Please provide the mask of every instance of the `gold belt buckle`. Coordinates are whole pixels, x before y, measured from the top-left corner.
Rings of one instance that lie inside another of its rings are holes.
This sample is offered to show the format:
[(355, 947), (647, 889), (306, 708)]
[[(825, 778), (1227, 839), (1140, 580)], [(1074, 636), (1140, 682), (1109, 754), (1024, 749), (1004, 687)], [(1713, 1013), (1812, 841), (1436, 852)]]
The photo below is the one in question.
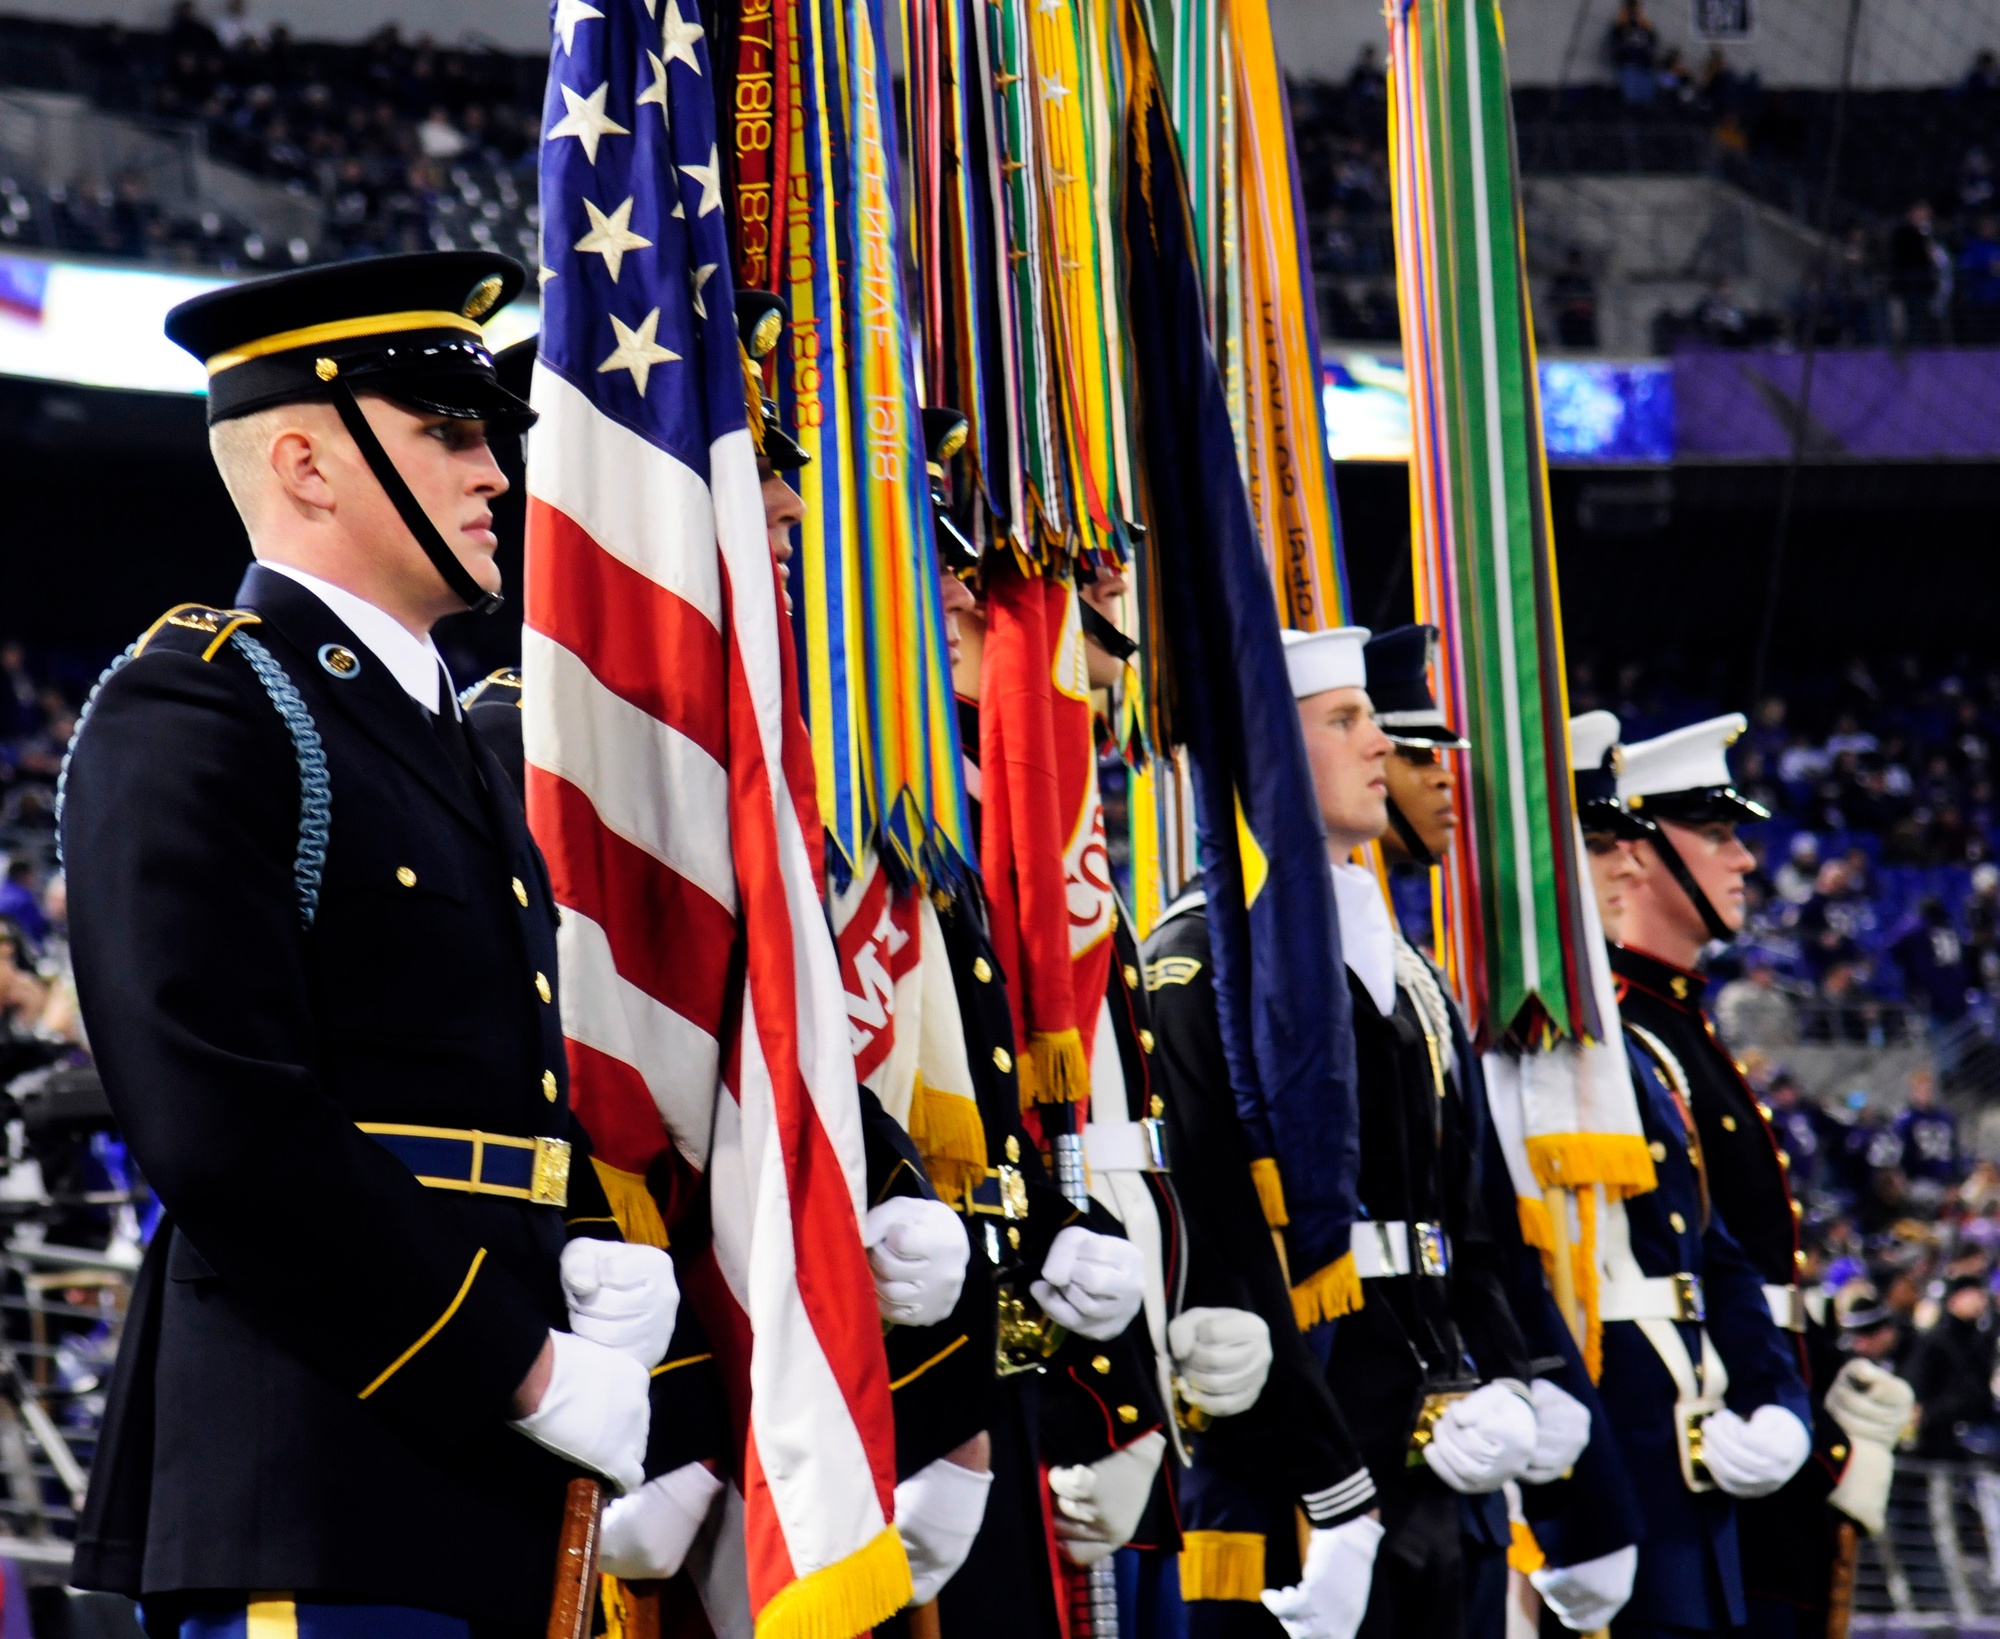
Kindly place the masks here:
[(1704, 1462), (1705, 1419), (1720, 1407), (1720, 1401), (1705, 1397), (1689, 1401), (1677, 1401), (1674, 1409), (1678, 1451), (1684, 1482), (1689, 1490), (1696, 1493), (1716, 1489), (1715, 1483)]
[(1683, 1272), (1672, 1275), (1677, 1312), (1676, 1319), (1682, 1323), (1697, 1324), (1705, 1322), (1706, 1316), (1704, 1291), (1700, 1278), (1690, 1273)]
[(1406, 1461), (1407, 1466), (1419, 1466), (1422, 1461), (1421, 1452), (1432, 1440), (1436, 1424), (1451, 1404), (1466, 1397), (1468, 1390), (1426, 1393), (1420, 1404), (1411, 1434)]
[(567, 1191), (571, 1162), (571, 1147), (568, 1141), (538, 1136), (534, 1141), (534, 1149), (529, 1197), (533, 1203), (564, 1208), (567, 1204)]
[(996, 1341), (995, 1376), (1000, 1377), (1045, 1372), (1047, 1360), (1059, 1347), (1064, 1335), (1062, 1329), (1046, 1317), (1031, 1316), (1027, 1306), (1015, 1293), (1011, 1283), (999, 1283), (996, 1294)]

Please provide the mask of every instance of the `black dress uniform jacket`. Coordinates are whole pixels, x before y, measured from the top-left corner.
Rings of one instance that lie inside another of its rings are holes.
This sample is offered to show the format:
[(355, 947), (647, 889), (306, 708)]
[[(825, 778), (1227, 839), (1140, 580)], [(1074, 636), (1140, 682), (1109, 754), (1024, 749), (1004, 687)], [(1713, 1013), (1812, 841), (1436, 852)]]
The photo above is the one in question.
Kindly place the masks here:
[[(1611, 948), (1623, 1019), (1662, 1041), (1682, 1069), (1701, 1144), (1712, 1207), (1767, 1285), (1791, 1285), (1799, 1279), (1798, 1217), (1789, 1186), (1788, 1163), (1764, 1111), (1701, 1006), (1706, 980), (1700, 975), (1627, 947)], [(1829, 1383), (1815, 1379), (1814, 1362), (1832, 1356), (1829, 1339), (1792, 1333), (1793, 1351), (1813, 1407), (1813, 1451), (1798, 1474), (1775, 1494), (1738, 1505), (1746, 1594), (1817, 1613), (1827, 1603), (1836, 1518), (1826, 1504), (1846, 1459), (1845, 1435), (1819, 1405)], [(1807, 1322), (1810, 1333), (1824, 1330), (1818, 1321)]]
[[(557, 1258), (569, 1233), (616, 1233), (566, 1103), (566, 1064), (554, 991), (556, 915), (541, 862), (496, 764), (450, 714), (436, 725), (325, 605), (298, 583), (253, 566), (238, 596), (313, 719), (330, 778), (331, 820), (316, 915), (304, 928), (296, 885), (303, 785), (293, 739), (245, 656), (211, 618), (168, 619), (98, 690), (67, 769), (64, 829), (77, 983), (107, 1091), (136, 1157), (170, 1216), (150, 1251), (111, 1395), (105, 1443), (77, 1553), (77, 1583), (129, 1593), (277, 1589), (431, 1608), (477, 1620), (539, 1627), (546, 1613), (567, 1466), (506, 1426), (509, 1401), (552, 1329), (567, 1326)], [(552, 1206), (426, 1188), (357, 1122), (399, 1123), (575, 1141), (567, 1214)]]

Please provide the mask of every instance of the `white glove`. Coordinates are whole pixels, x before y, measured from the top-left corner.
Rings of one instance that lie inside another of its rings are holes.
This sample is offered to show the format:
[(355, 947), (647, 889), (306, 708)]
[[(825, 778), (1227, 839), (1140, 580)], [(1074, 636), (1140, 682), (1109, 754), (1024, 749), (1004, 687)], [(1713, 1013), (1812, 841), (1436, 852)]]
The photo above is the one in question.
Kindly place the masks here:
[(1088, 1567), (1131, 1540), (1146, 1504), (1166, 1446), (1165, 1436), (1156, 1430), (1093, 1464), (1051, 1468), (1048, 1483), (1057, 1503), (1053, 1527), (1065, 1557), (1078, 1567)]
[(1872, 1535), (1881, 1535), (1886, 1523), (1886, 1508), (1895, 1465), (1894, 1453), (1889, 1446), (1870, 1439), (1855, 1438), (1839, 1481), (1828, 1497), (1829, 1502)]
[(1262, 1590), (1261, 1601), (1287, 1632), (1288, 1639), (1353, 1639), (1367, 1608), (1375, 1558), (1385, 1530), (1378, 1520), (1364, 1514), (1331, 1529), (1315, 1529), (1311, 1532), (1300, 1583), (1288, 1587)]
[(635, 1492), (608, 1502), (603, 1515), (600, 1565), (604, 1573), (628, 1580), (660, 1579), (676, 1575), (724, 1483), (702, 1462), (692, 1462), (644, 1483)]
[(1029, 1290), (1046, 1313), (1065, 1328), (1094, 1341), (1107, 1341), (1123, 1333), (1144, 1302), (1141, 1255), (1129, 1241), (1099, 1234), (1073, 1225), (1057, 1233), (1045, 1258), (1040, 1277), (1032, 1282)]
[(1525, 1483), (1538, 1485), (1552, 1483), (1570, 1470), (1588, 1444), (1591, 1432), (1591, 1418), (1587, 1408), (1552, 1381), (1537, 1378), (1529, 1385), (1536, 1421), (1536, 1435), (1532, 1457), (1521, 1478)]
[(535, 1412), (511, 1425), (536, 1443), (585, 1468), (603, 1475), (622, 1493), (640, 1487), (650, 1422), (649, 1371), (629, 1354), (570, 1333), (550, 1331), (555, 1356), (550, 1381)]
[(895, 1487), (895, 1523), (910, 1564), (914, 1590), (910, 1604), (921, 1605), (932, 1600), (963, 1564), (980, 1529), (993, 1477), (990, 1472), (975, 1472), (940, 1457)]
[(1187, 1309), (1169, 1323), (1167, 1330), (1168, 1347), (1184, 1396), (1192, 1405), (1212, 1417), (1235, 1415), (1252, 1407), (1267, 1381), (1273, 1357), (1268, 1325), (1254, 1312), (1234, 1308), (1198, 1307)]
[(869, 1209), (861, 1226), (882, 1320), (910, 1326), (930, 1326), (948, 1317), (961, 1294), (971, 1243), (957, 1213), (940, 1201), (898, 1196)]
[(659, 1247), (594, 1239), (575, 1239), (566, 1244), (560, 1258), (561, 1280), (574, 1334), (629, 1355), (649, 1371), (665, 1357), (677, 1319), (680, 1295), (671, 1257)]
[(1567, 1629), (1590, 1634), (1605, 1629), (1631, 1597), (1638, 1557), (1637, 1546), (1626, 1546), (1601, 1557), (1564, 1567), (1548, 1566), (1530, 1573), (1528, 1580)]
[(1537, 1419), (1529, 1398), (1515, 1387), (1496, 1380), (1449, 1404), (1438, 1420), (1422, 1453), (1429, 1467), (1449, 1488), (1464, 1494), (1484, 1494), (1523, 1476), (1536, 1449)]
[(1863, 1358), (1847, 1361), (1830, 1385), (1824, 1400), (1825, 1408), (1852, 1441), (1870, 1441), (1893, 1450), (1907, 1427), (1914, 1404), (1914, 1392), (1910, 1384), (1884, 1368)]
[(1810, 1435), (1797, 1415), (1773, 1403), (1758, 1407), (1747, 1421), (1726, 1408), (1709, 1415), (1703, 1423), (1703, 1461), (1719, 1488), (1737, 1498), (1758, 1498), (1780, 1489), (1803, 1464), (1810, 1452)]

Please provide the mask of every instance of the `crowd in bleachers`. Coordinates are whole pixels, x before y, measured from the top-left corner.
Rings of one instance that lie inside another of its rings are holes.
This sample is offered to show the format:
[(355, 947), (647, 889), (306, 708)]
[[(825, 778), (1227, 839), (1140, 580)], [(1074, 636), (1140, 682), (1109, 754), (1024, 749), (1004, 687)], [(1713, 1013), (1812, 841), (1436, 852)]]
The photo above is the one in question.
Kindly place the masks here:
[[(1753, 879), (1747, 933), (1721, 967), (1732, 979), (1717, 999), (1744, 1038), (1768, 1045), (1803, 1039), (1870, 1041), (1910, 1040), (1926, 1018), (1948, 1026), (1988, 1009), (2000, 995), (2000, 823), (1994, 797), (1996, 739), (2000, 739), (2000, 669), (1927, 664), (1908, 657), (1882, 662), (1858, 658), (1760, 702), (1732, 755), (1739, 787), (1772, 810), (1773, 819), (1745, 833), (1763, 866)], [(1632, 740), (1724, 708), (1629, 665), (1604, 675), (1586, 661), (1574, 669), (1571, 706), (1617, 710)]]
[(282, 26), (258, 27), (235, 0), (211, 20), (190, 0), (180, 0), (166, 30), (0, 18), (0, 83), (82, 92), (103, 110), (199, 127), (210, 154), (319, 202), (325, 223), (316, 241), (272, 242), (215, 212), (176, 215), (135, 174), (44, 180), (39, 187), (0, 177), (0, 240), (162, 260), (252, 267), (423, 248), (491, 248), (532, 260), (536, 246), (535, 160), (544, 60), (479, 49), (445, 49), (389, 24), (357, 46), (297, 41)]

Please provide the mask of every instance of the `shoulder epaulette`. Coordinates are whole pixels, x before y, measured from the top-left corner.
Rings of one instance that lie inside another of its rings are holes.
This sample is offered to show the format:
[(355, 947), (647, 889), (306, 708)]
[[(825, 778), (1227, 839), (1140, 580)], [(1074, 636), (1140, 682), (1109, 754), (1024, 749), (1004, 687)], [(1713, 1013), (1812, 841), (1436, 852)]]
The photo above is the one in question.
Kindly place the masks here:
[(211, 661), (236, 631), (244, 627), (261, 623), (261, 617), (248, 610), (221, 609), (196, 603), (183, 603), (169, 610), (151, 625), (132, 646), (131, 657), (137, 658), (157, 643), (168, 645), (182, 652), (198, 653), (203, 661)]
[(503, 667), (495, 670), (460, 693), (459, 704), (462, 710), (468, 709), (476, 703), (491, 697), (494, 703), (505, 703), (501, 697), (509, 690), (513, 694), (512, 704), (520, 707), (523, 684), (522, 672), (517, 667)]

